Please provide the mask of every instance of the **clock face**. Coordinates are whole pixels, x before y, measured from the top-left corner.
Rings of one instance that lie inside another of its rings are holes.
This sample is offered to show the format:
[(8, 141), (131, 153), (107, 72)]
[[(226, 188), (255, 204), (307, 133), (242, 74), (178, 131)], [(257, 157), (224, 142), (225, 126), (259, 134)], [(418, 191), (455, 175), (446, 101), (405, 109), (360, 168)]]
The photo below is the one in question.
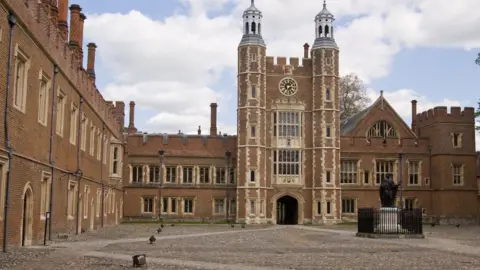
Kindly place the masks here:
[(297, 91), (297, 85), (296, 81), (292, 78), (285, 78), (281, 80), (279, 84), (279, 89), (282, 94), (286, 96), (290, 96), (294, 95)]

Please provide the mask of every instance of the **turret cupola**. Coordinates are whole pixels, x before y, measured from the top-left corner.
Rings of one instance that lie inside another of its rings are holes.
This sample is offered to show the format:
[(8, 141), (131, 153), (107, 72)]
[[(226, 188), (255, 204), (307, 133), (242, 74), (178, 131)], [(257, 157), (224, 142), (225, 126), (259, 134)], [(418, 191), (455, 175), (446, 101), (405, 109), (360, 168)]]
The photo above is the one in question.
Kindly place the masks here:
[(323, 48), (333, 48), (338, 49), (337, 45), (334, 38), (334, 23), (335, 19), (332, 13), (329, 12), (326, 5), (326, 0), (324, 0), (322, 12), (321, 10), (315, 17), (315, 30), (316, 36), (314, 44), (312, 49)]
[(255, 5), (253, 0), (251, 0), (251, 4), (249, 8), (244, 11), (243, 16), (243, 35), (241, 40), (240, 45), (258, 45), (265, 46), (265, 43), (262, 37), (262, 17), (263, 17), (262, 13)]

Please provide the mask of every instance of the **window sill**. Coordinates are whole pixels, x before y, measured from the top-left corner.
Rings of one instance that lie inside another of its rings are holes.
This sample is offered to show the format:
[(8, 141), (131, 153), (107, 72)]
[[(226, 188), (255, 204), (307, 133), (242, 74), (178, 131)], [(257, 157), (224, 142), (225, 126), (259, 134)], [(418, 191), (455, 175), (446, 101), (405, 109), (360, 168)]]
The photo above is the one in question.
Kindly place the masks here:
[(24, 114), (25, 114), (25, 110), (20, 107), (15, 105), (14, 103), (13, 105), (11, 106), (20, 112)]

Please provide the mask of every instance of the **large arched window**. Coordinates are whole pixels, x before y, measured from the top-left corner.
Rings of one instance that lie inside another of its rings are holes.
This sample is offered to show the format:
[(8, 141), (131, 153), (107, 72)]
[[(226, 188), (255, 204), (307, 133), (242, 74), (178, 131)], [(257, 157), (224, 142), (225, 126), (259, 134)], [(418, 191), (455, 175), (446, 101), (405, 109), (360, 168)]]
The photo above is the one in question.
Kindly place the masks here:
[(376, 122), (369, 130), (367, 134), (368, 138), (397, 138), (397, 133), (396, 131), (391, 124), (386, 121), (381, 120), (381, 121)]

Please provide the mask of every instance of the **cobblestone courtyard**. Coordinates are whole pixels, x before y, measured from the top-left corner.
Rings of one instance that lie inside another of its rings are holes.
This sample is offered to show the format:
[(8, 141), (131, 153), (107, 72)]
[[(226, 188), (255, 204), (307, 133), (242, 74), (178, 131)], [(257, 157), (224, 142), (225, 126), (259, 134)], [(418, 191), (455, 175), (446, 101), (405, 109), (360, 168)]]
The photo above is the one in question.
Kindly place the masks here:
[[(390, 240), (358, 238), (354, 236), (355, 226), (338, 226), (324, 227), (302, 226), (252, 226), (231, 228), (225, 225), (186, 225), (166, 226), (160, 234), (156, 234), (157, 224), (129, 224), (71, 237), (68, 241), (57, 241), (46, 247), (35, 247), (20, 249), (12, 249), (7, 254), (0, 253), (0, 269), (132, 269), (131, 255), (147, 253), (148, 266), (142, 269), (298, 269), (466, 269), (480, 269), (480, 226), (471, 226), (458, 228), (450, 226), (425, 227), (427, 239), (398, 239)], [(153, 234), (158, 238), (153, 245), (148, 244), (148, 237)]]

